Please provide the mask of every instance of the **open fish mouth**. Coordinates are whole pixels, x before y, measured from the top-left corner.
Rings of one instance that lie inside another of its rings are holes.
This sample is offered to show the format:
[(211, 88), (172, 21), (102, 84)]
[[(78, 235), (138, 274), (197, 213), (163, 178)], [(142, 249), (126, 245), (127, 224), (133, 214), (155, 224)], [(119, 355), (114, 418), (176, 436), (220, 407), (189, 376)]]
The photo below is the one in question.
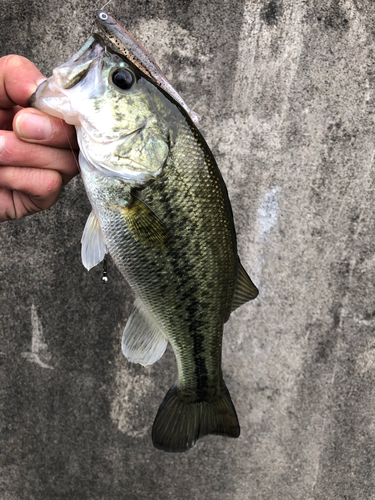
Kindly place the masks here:
[[(41, 97), (43, 98), (44, 112), (48, 113), (55, 117), (60, 118), (70, 124), (74, 125), (78, 124), (77, 120), (69, 120), (69, 117), (73, 115), (70, 102), (68, 97), (62, 95), (59, 89), (53, 84), (51, 89), (51, 83), (50, 79), (47, 79), (41, 83), (29, 99), (29, 106), (39, 108), (35, 105), (40, 101)], [(48, 95), (45, 95), (47, 90)]]

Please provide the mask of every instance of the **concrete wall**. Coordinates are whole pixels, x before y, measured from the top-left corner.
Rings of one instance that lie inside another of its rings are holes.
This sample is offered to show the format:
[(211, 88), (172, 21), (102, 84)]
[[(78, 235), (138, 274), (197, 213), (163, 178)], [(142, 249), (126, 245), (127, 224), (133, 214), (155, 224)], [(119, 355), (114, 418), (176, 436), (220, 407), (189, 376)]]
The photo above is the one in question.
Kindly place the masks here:
[[(247, 1), (117, 0), (106, 9), (145, 44), (189, 105), (203, 117), (201, 128), (218, 161), (231, 196), (242, 261), (261, 291), (258, 299), (235, 312), (226, 326), (223, 357), (224, 374), (238, 412), (242, 433), (238, 441), (208, 436), (186, 454), (167, 454), (152, 448), (150, 429), (159, 404), (176, 376), (175, 359), (170, 349), (156, 365), (145, 369), (128, 363), (121, 353), (120, 340), (133, 300), (129, 287), (109, 261), (110, 284), (102, 286), (100, 265), (88, 274), (80, 262), (80, 237), (90, 209), (80, 178), (73, 179), (54, 208), (20, 221), (1, 224), (0, 306), (1, 500), (77, 499), (82, 500), (152, 499), (261, 500), (307, 499), (375, 500), (375, 315), (374, 130), (375, 96), (375, 4), (369, 0), (253, 0)], [(76, 51), (90, 34), (93, 11), (101, 5), (88, 1), (2, 1), (0, 5), (0, 54), (19, 53), (31, 59), (47, 75)]]

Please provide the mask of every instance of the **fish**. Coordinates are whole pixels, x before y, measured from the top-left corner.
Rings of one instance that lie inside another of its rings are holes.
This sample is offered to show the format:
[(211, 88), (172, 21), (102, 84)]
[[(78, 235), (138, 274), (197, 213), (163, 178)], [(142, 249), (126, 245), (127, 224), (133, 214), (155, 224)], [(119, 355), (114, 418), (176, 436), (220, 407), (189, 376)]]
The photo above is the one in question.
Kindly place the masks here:
[(158, 449), (170, 452), (188, 451), (203, 436), (211, 434), (236, 438), (241, 434), (238, 417), (223, 377), (221, 365), (223, 328), (232, 311), (258, 295), (258, 291), (240, 262), (231, 205), (225, 183), (210, 149), (187, 109), (146, 70), (149, 64), (147, 56), (141, 66), (99, 34), (93, 34), (76, 54), (65, 63), (53, 70), (53, 75), (41, 84), (30, 99), (30, 105), (75, 126), (80, 150), (79, 161), (82, 179), (92, 208), (84, 229), (82, 239), (82, 261), (87, 270), (101, 262), (108, 252), (137, 297), (123, 333), (122, 350), (129, 361), (147, 366), (161, 358), (169, 342), (176, 357), (178, 376), (159, 407), (151, 432), (153, 445)]

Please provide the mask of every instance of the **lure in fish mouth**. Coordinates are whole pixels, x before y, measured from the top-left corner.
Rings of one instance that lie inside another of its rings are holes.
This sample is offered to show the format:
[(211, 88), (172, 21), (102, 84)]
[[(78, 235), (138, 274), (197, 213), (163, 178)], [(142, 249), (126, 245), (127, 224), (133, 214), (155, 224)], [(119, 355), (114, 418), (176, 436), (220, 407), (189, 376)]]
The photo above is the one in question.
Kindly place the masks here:
[(97, 10), (94, 15), (95, 20), (97, 25), (107, 38), (125, 57), (145, 75), (151, 79), (185, 110), (196, 126), (199, 124), (199, 115), (189, 108), (182, 98), (167, 79), (155, 61), (142, 45), (127, 31), (117, 23), (117, 21), (102, 10)]
[[(34, 107), (75, 125), (80, 149), (79, 159), (82, 177), (92, 208), (82, 236), (82, 260), (87, 270), (96, 265), (109, 253), (137, 296), (132, 313), (127, 322), (122, 339), (122, 351), (129, 360), (144, 365), (152, 364), (162, 356), (169, 341), (176, 356), (179, 378), (166, 395), (156, 416), (152, 431), (153, 444), (159, 449), (176, 452), (189, 450), (200, 437), (209, 434), (238, 437), (240, 429), (236, 413), (222, 375), (221, 354), (223, 327), (233, 310), (258, 295), (257, 289), (240, 263), (231, 207), (226, 188), (213, 156), (195, 123), (195, 115), (166, 83), (160, 69), (134, 38), (129, 42), (128, 33), (103, 11), (97, 11), (96, 19), (106, 38), (94, 34), (69, 61), (54, 70), (53, 76), (40, 85), (30, 101)], [(117, 47), (116, 51), (109, 46), (115, 39)]]

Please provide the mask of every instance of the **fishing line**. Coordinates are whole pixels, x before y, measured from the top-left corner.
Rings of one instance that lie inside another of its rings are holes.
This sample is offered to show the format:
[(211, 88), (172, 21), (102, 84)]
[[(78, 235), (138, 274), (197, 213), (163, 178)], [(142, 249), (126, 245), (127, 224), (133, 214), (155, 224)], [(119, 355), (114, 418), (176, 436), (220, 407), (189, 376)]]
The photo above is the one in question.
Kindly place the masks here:
[[(74, 149), (73, 148), (66, 129), (64, 125), (64, 120), (60, 118), (60, 120), (62, 124), (64, 130), (72, 153), (77, 166), (79, 172), (81, 172), (80, 166), (78, 161), (77, 160)], [(108, 283), (108, 279), (107, 262), (106, 256), (105, 256), (103, 261), (103, 265), (101, 281), (104, 285)]]
[(112, 0), (109, 0), (107, 3), (106, 2), (104, 6), (103, 4), (103, 8), (102, 6), (100, 10), (103, 10), (105, 6), (106, 7)]
[[(101, 10), (102, 10), (113, 0), (108, 0), (108, 2), (103, 5), (100, 9)], [(94, 19), (91, 24), (92, 28), (91, 29), (91, 36), (92, 34), (94, 29), (95, 21)]]
[[(74, 158), (76, 164), (79, 172), (81, 172), (80, 169), (79, 163), (76, 156), (70, 140), (66, 129), (65, 127), (66, 123), (63, 119), (60, 118), (60, 121), (63, 129), (67, 138), (68, 143)], [(56, 94), (55, 94), (57, 98), (57, 92), (55, 89)]]

